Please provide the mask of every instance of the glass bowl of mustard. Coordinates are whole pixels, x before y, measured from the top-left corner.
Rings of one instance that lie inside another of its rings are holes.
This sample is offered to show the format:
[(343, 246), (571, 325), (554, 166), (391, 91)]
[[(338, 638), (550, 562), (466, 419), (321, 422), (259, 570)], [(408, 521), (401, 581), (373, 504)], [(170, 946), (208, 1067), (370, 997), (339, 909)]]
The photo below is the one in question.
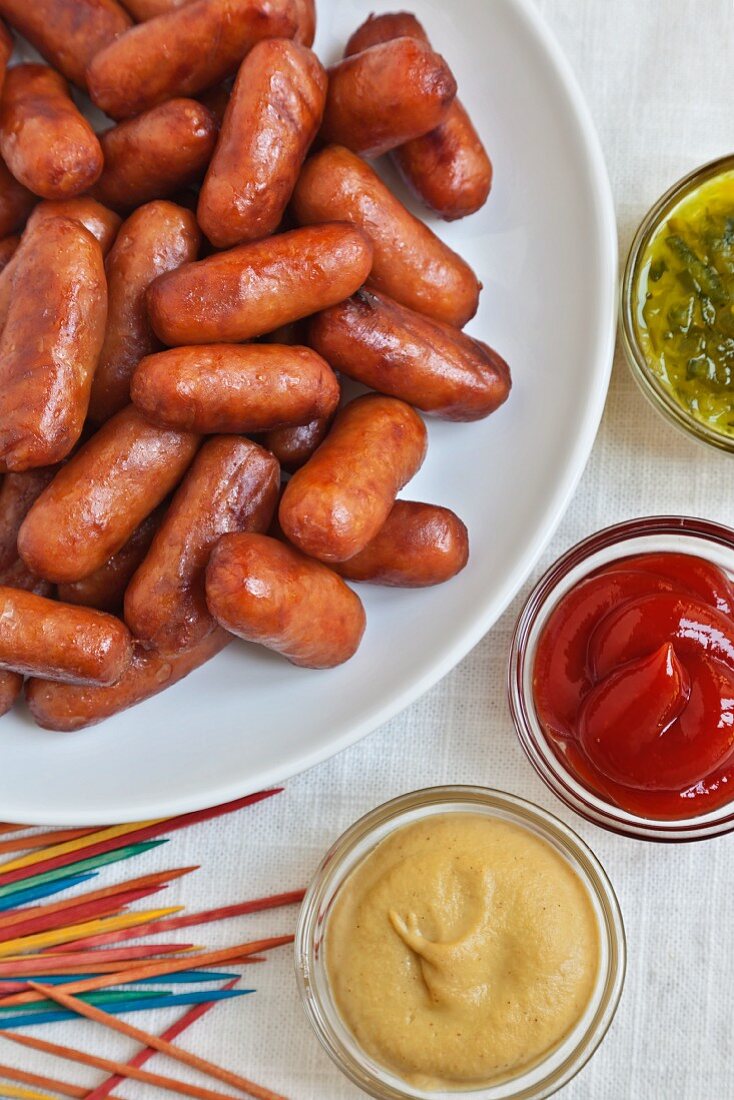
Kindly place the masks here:
[(734, 454), (734, 155), (727, 155), (695, 170), (672, 186), (647, 213), (632, 243), (623, 278), (621, 302), (621, 331), (624, 349), (634, 377), (643, 392), (666, 419), (698, 441)]
[[(571, 547), (542, 575), (528, 596), (517, 620), (508, 665), (508, 701), (521, 746), (540, 777), (562, 802), (586, 820), (619, 835), (657, 842), (692, 842), (724, 835), (734, 830), (734, 529), (708, 520), (674, 515), (637, 518), (605, 528)], [(678, 697), (671, 691), (678, 680), (681, 688)]]
[(460, 1094), (475, 1100), (541, 1100), (556, 1092), (581, 1070), (603, 1039), (614, 1017), (624, 982), (626, 955), (624, 925), (614, 890), (596, 857), (572, 830), (545, 810), (514, 796), (480, 787), (442, 786), (406, 794), (370, 812), (351, 827), (326, 854), (303, 901), (296, 936), (296, 975), (307, 1018), (326, 1052), (349, 1079), (376, 1100), (439, 1100)]

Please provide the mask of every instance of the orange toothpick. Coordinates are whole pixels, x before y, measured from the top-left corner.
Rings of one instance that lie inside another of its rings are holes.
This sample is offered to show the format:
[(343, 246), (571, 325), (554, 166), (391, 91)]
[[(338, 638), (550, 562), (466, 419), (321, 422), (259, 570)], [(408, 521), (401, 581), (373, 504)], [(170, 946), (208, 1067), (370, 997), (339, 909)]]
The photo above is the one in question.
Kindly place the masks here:
[[(165, 1090), (192, 1097), (196, 1100), (233, 1100), (231, 1095), (189, 1084), (176, 1079), (153, 1073), (128, 1064), (118, 1062), (34, 1037), (0, 1030), (0, 1037), (19, 1045), (42, 1052), (54, 1055), (75, 1063), (101, 1069), (109, 1073), (153, 1085)], [(270, 1092), (269, 1096), (275, 1100), (287, 1100)]]
[(60, 987), (51, 987), (32, 982), (31, 986), (38, 992), (65, 1008), (101, 1025), (135, 1040), (165, 1055), (206, 1075), (222, 1082), (258, 1100), (284, 1100), (283, 1097), (243, 1077), (183, 1049), (160, 1037), (136, 1027), (64, 992)]
[[(247, 943), (224, 949), (144, 965), (111, 975), (102, 975), (66, 984), (67, 992), (76, 994), (89, 992), (120, 984), (133, 984), (149, 978), (154, 978), (188, 970), (194, 966), (198, 969), (224, 962), (232, 962), (280, 946), (292, 943), (294, 938), (291, 934)], [(36, 992), (36, 984), (30, 981), (31, 991), (12, 995), (0, 1000), (0, 1004), (4, 1008), (36, 1002), (45, 998)]]

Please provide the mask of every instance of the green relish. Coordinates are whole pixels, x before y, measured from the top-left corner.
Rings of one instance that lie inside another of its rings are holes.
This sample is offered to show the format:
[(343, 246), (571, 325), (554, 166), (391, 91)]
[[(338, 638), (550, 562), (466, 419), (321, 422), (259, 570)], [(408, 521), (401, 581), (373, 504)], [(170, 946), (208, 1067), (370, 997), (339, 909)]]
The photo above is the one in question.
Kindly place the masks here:
[(734, 170), (709, 179), (678, 202), (650, 239), (638, 266), (635, 320), (639, 342), (649, 365), (676, 400), (692, 416), (715, 432), (734, 438)]

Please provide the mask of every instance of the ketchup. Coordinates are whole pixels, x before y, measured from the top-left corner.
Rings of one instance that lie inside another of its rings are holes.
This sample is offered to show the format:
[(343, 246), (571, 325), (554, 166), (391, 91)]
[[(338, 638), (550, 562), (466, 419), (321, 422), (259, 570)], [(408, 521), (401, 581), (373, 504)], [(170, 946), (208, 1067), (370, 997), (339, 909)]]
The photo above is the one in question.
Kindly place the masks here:
[(572, 588), (553, 609), (539, 639), (533, 674), (533, 689), (537, 714), (552, 747), (578, 780), (602, 797), (639, 816), (676, 820), (710, 812), (734, 798), (734, 588), (726, 573), (704, 559), (677, 553), (656, 553), (623, 558), (599, 569)]

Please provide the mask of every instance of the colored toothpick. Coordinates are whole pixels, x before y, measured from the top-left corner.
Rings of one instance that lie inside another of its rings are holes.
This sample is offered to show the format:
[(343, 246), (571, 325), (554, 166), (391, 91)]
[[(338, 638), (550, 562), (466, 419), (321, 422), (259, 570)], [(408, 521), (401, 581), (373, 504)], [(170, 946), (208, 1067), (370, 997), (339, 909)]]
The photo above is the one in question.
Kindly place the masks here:
[(75, 968), (91, 965), (103, 972), (102, 967), (110, 965), (113, 973), (118, 969), (130, 969), (132, 962), (144, 959), (152, 961), (155, 956), (175, 955), (187, 953), (200, 949), (191, 944), (151, 944), (108, 949), (101, 951), (45, 954), (33, 956), (13, 956), (0, 961), (0, 978), (4, 976), (37, 975), (54, 971), (62, 974), (64, 970), (73, 973)]
[(33, 869), (31, 873), (43, 873), (76, 863), (81, 852), (85, 858), (101, 855), (119, 848), (122, 837), (127, 844), (143, 842), (206, 820), (226, 814), (270, 797), (280, 791), (276, 789), (249, 796), (226, 805), (168, 819), (159, 819), (131, 825), (116, 826), (58, 846), (47, 851), (34, 852), (27, 856), (0, 866), (0, 887), (10, 885), (29, 876), (29, 867)]
[(161, 921), (155, 921), (132, 932), (125, 931), (104, 933), (73, 941), (72, 946), (76, 949), (86, 949), (112, 943), (120, 943), (126, 940), (144, 936), (169, 932), (208, 923), (215, 922), (274, 908), (300, 903), (304, 895), (304, 891), (298, 890), (210, 910)]
[[(106, 1014), (116, 1016), (162, 1008), (177, 1007), (185, 1005), (215, 1002), (241, 997), (255, 991), (250, 989), (243, 990), (196, 992), (177, 994), (166, 993), (159, 996), (129, 996), (126, 1000), (121, 999), (105, 1004)], [(34, 1012), (31, 1019), (28, 1013), (7, 1017), (0, 1017), (0, 1025), (4, 1030), (67, 1021), (75, 1018), (75, 1011), (60, 1008), (58, 1009), (46, 1009)]]
[[(128, 1064), (118, 1062), (34, 1037), (0, 1031), (0, 1037), (25, 1047), (60, 1057), (72, 1062), (102, 1069), (108, 1072), (156, 1086), (165, 1090), (193, 1097), (197, 1100), (233, 1100), (231, 1095), (189, 1084), (179, 1080), (150, 1072)], [(268, 1100), (287, 1100), (270, 1092)], [(149, 1037), (157, 1041), (156, 1037)]]
[(0, 957), (25, 952), (35, 951), (76, 940), (83, 936), (115, 929), (125, 929), (148, 923), (182, 910), (182, 905), (162, 909), (130, 913), (115, 917), (89, 921), (72, 925), (49, 932), (8, 940), (0, 944)]
[[(71, 873), (76, 875), (114, 863), (130, 859), (168, 843), (167, 839), (158, 839), (147, 842), (131, 845), (100, 855), (82, 860), (75, 864)], [(69, 873), (65, 867), (59, 867), (43, 873), (35, 874), (31, 877), (24, 880), (23, 889), (42, 885), (68, 877)], [(16, 892), (15, 883), (0, 885), (0, 899)]]
[[(190, 969), (193, 960), (199, 968), (226, 962), (233, 962), (274, 948), (292, 943), (294, 938), (291, 934), (238, 945), (181, 959), (166, 960), (162, 962), (146, 964), (131, 969), (120, 975), (104, 975), (68, 984), (67, 991), (74, 994), (85, 993), (123, 983), (132, 984), (144, 979), (160, 977)], [(1, 1000), (2, 1007), (32, 1003), (40, 999), (37, 993), (33, 982), (29, 982), (32, 988), (29, 992), (16, 994)]]
[(40, 986), (34, 983), (36, 991), (55, 1000), (64, 1007), (76, 1012), (80, 1015), (105, 1027), (145, 1044), (175, 1060), (259, 1100), (284, 1100), (271, 1091), (245, 1078), (181, 1048), (170, 1042), (113, 1017), (99, 1008), (88, 1004), (56, 988)]
[[(161, 1037), (165, 1041), (172, 1042), (214, 1007), (215, 1002), (209, 1001), (195, 1006), (184, 1014), (180, 1019), (164, 1032)], [(124, 1077), (113, 1075), (86, 1096), (86, 1100), (103, 1100), (110, 1095), (116, 1086), (124, 1083)], [(131, 1066), (140, 1068), (158, 1052), (145, 1044), (127, 1064)], [(235, 987), (239, 979), (235, 978), (223, 987), (223, 991), (229, 991)]]

